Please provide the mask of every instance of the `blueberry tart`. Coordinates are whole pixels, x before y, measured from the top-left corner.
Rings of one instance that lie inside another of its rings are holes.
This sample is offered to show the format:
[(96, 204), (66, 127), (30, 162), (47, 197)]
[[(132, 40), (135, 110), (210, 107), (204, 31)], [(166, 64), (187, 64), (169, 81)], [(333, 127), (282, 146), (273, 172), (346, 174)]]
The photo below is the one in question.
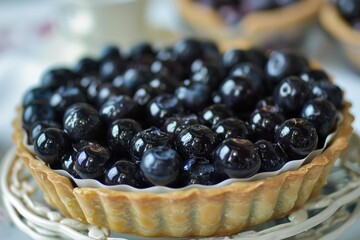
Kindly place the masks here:
[(321, 5), (322, 0), (287, 0), (283, 1), (269, 0), (253, 1), (255, 0), (232, 0), (228, 1), (208, 0), (178, 0), (180, 14), (190, 27), (194, 28), (197, 32), (216, 39), (220, 36), (226, 36), (231, 38), (240, 36), (249, 39), (257, 45), (264, 45), (279, 46), (279, 43), (288, 45), (289, 41), (296, 44), (304, 33), (309, 24), (313, 21)]
[(319, 16), (322, 27), (337, 41), (341, 50), (352, 65), (355, 69), (360, 70), (360, 1), (356, 0), (337, 0), (333, 2), (329, 1), (321, 8)]
[[(287, 50), (269, 51), (221, 44), (193, 39), (182, 39), (171, 46), (158, 49), (147, 43), (136, 45), (127, 52), (112, 46), (105, 48), (98, 59), (80, 60), (73, 69), (53, 69), (45, 73), (39, 85), (28, 91), (24, 96), (22, 105), (18, 108), (13, 137), (18, 156), (22, 159), (43, 191), (47, 201), (66, 216), (123, 233), (151, 237), (187, 237), (224, 236), (287, 214), (300, 207), (310, 198), (319, 193), (336, 158), (347, 145), (351, 133), (353, 117), (349, 112), (350, 104), (344, 100), (343, 92), (320, 67), (298, 53)], [(298, 168), (284, 171), (284, 166), (305, 160)]]

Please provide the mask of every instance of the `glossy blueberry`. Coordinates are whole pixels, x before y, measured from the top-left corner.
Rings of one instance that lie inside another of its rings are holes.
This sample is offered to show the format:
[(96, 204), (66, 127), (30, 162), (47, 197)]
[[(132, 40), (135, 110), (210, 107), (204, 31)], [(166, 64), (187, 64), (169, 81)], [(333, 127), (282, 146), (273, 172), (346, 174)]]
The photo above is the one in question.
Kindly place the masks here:
[(142, 130), (141, 125), (133, 119), (120, 119), (113, 122), (109, 127), (107, 131), (107, 142), (112, 151), (116, 156), (121, 157), (126, 157), (130, 156), (130, 150), (131, 144), (130, 146), (131, 141), (136, 134)]
[[(97, 93), (95, 99), (95, 105), (100, 108), (103, 105), (111, 98), (114, 97), (121, 95), (130, 95), (130, 93), (128, 90), (128, 89), (121, 87), (117, 87), (113, 85), (110, 83), (105, 83), (98, 86), (97, 91)], [(97, 90), (95, 89), (94, 89), (95, 91)]]
[(210, 160), (202, 157), (195, 157), (187, 160), (184, 165), (182, 171), (181, 180), (182, 182), (185, 186), (193, 184), (212, 185), (216, 183), (217, 183), (216, 178), (216, 170), (214, 166)]
[(145, 108), (150, 101), (152, 99), (159, 94), (159, 90), (156, 89), (146, 84), (144, 84), (137, 88), (136, 92), (134, 94), (133, 98), (136, 103), (140, 106), (144, 108)]
[(60, 123), (52, 121), (42, 120), (44, 121), (37, 121), (32, 125), (30, 130), (29, 133), (29, 137), (30, 143), (32, 143), (42, 131), (48, 128), (55, 128), (60, 129), (61, 127)]
[(34, 103), (48, 103), (53, 93), (53, 91), (47, 88), (40, 87), (36, 87), (27, 91), (24, 95), (22, 103), (24, 107), (25, 107)]
[(132, 161), (136, 162), (140, 161), (144, 153), (145, 152), (150, 149), (157, 146), (169, 146), (172, 144), (172, 140), (170, 135), (164, 132), (163, 133), (160, 129), (153, 127), (146, 129), (136, 134), (134, 138), (131, 141), (130, 149), (130, 153)]
[(211, 94), (212, 103), (216, 104), (220, 104), (222, 103), (222, 99), (218, 91), (213, 91)]
[(63, 125), (66, 132), (69, 136), (72, 141), (77, 142), (81, 140), (89, 140), (89, 141), (97, 139), (101, 136), (101, 132), (103, 128), (98, 111), (90, 105), (86, 103), (76, 103), (68, 108), (65, 112), (63, 119)]
[(131, 94), (136, 90), (136, 88), (145, 83), (149, 81), (152, 77), (151, 73), (146, 71), (142, 71), (134, 68), (129, 68), (131, 69), (126, 70), (123, 75), (120, 75), (116, 77), (113, 81), (114, 86), (123, 88), (128, 89)]
[(304, 72), (300, 74), (300, 78), (304, 81), (309, 82), (316, 81), (314, 82), (325, 81), (329, 81), (329, 76), (322, 70), (313, 69), (306, 72)]
[(301, 117), (311, 123), (316, 129), (320, 138), (325, 138), (335, 126), (336, 120), (336, 115), (337, 111), (335, 106), (328, 100), (322, 99), (317, 98), (309, 101), (305, 104), (301, 112)]
[(275, 106), (275, 101), (273, 96), (268, 96), (258, 101), (256, 105), (256, 109), (257, 107), (258, 109), (266, 106)]
[(293, 118), (287, 120), (276, 129), (275, 134), (275, 142), (280, 145), (283, 151), (287, 153), (291, 160), (300, 159), (305, 157), (312, 151), (317, 148), (318, 139), (318, 135), (316, 130), (312, 124), (307, 121), (300, 118)]
[(86, 57), (84, 58), (83, 58), (79, 61), (77, 63), (74, 68), (74, 71), (75, 73), (84, 75), (96, 73), (99, 71), (100, 66), (99, 62), (91, 58)]
[(274, 92), (274, 99), (276, 104), (288, 114), (293, 114), (297, 115), (301, 110), (306, 101), (311, 97), (311, 93), (310, 86), (307, 82), (303, 81), (300, 78), (293, 76), (284, 79), (277, 87)]
[(50, 100), (50, 106), (55, 109), (61, 115), (65, 112), (66, 108), (67, 108), (71, 105), (80, 102), (85, 102), (87, 101), (86, 94), (80, 88), (75, 86), (70, 86), (72, 87), (61, 87), (56, 90), (52, 96)]
[(173, 183), (176, 179), (179, 173), (180, 167), (180, 158), (175, 150), (165, 146), (157, 146), (146, 151), (143, 156), (141, 160), (140, 167), (143, 174), (149, 181), (155, 185), (165, 186)]
[(221, 55), (219, 50), (217, 46), (214, 42), (210, 41), (202, 41), (201, 44), (203, 54), (203, 58), (209, 61), (213, 61), (212, 62), (221, 60)]
[(236, 65), (242, 63), (252, 62), (254, 60), (253, 59), (247, 50), (233, 49), (229, 49), (231, 50), (228, 50), (223, 54), (222, 63), (224, 67), (227, 71), (229, 71)]
[(63, 68), (56, 68), (58, 69), (53, 69), (48, 71), (42, 76), (41, 81), (41, 86), (44, 88), (48, 88), (54, 90), (62, 86), (65, 86), (70, 84), (77, 79), (77, 75), (72, 72), (71, 70)]
[(213, 126), (212, 130), (216, 133), (220, 141), (230, 138), (246, 139), (248, 138), (249, 132), (245, 122), (240, 119), (236, 118), (228, 118), (218, 122), (217, 124)]
[(133, 162), (126, 160), (120, 160), (111, 165), (111, 167), (105, 170), (104, 184), (109, 185), (113, 185), (126, 184), (131, 186), (136, 187), (140, 186), (140, 183), (137, 178), (137, 167)]
[(311, 84), (311, 90), (313, 98), (319, 98), (328, 100), (334, 104), (337, 109), (341, 109), (343, 106), (343, 93), (340, 87), (330, 82), (315, 82)]
[(274, 137), (275, 129), (281, 124), (285, 121), (285, 118), (275, 107), (271, 106), (267, 106), (257, 109), (255, 109), (251, 115), (248, 122), (250, 127), (252, 131), (252, 139), (254, 140), (258, 140), (263, 139), (269, 141), (274, 141)]
[(81, 178), (97, 178), (104, 175), (105, 166), (106, 162), (110, 160), (110, 154), (108, 150), (102, 146), (98, 144), (90, 144), (85, 146), (78, 151), (76, 155), (75, 166), (75, 170)]
[(152, 47), (149, 43), (143, 42), (144, 43), (139, 43), (133, 46), (130, 51), (130, 56), (131, 60), (136, 60), (141, 58), (145, 58), (149, 57), (152, 58), (155, 56), (155, 52)]
[(188, 85), (183, 85), (178, 87), (175, 92), (176, 97), (184, 104), (185, 108), (191, 112), (197, 112), (199, 111), (208, 105), (210, 101), (210, 93), (211, 95), (210, 89), (208, 86), (200, 83), (191, 83)]
[(230, 109), (224, 104), (214, 104), (207, 107), (202, 111), (199, 114), (199, 118), (201, 123), (210, 127), (212, 127), (218, 123), (220, 121), (230, 117), (234, 115)]
[(182, 67), (178, 65), (175, 61), (171, 60), (167, 60), (161, 61), (162, 60), (157, 60), (153, 62), (150, 67), (151, 72), (156, 76), (161, 77), (163, 77), (175, 79), (179, 79), (182, 74)]
[[(96, 74), (90, 74), (85, 76), (80, 79), (77, 85), (85, 91), (87, 98), (88, 96), (90, 101), (90, 98), (95, 99), (96, 96), (93, 96), (93, 95), (89, 97), (88, 94), (89, 88), (92, 84), (97, 83), (95, 84), (100, 85), (102, 81), (102, 79)], [(92, 89), (91, 91), (95, 90), (96, 89)]]
[(261, 163), (260, 157), (259, 157), (254, 144), (248, 140), (244, 139), (231, 138), (222, 142), (217, 148), (214, 153), (214, 161), (216, 161), (230, 178), (242, 178), (249, 177), (257, 173), (260, 167)]
[(32, 124), (36, 122), (37, 121), (41, 121), (45, 120), (48, 121), (57, 121), (57, 114), (55, 110), (50, 106), (46, 103), (34, 103), (25, 107), (22, 116), (22, 123), (24, 128), (28, 130), (31, 128)]
[(268, 172), (275, 171), (280, 169), (285, 165), (286, 161), (286, 159), (282, 152), (278, 150), (277, 145), (271, 143), (271, 142), (264, 140), (260, 140), (255, 143), (256, 149), (256, 150), (261, 161), (261, 165), (259, 171), (260, 172)]
[(295, 52), (291, 51), (287, 51), (283, 50), (284, 51), (273, 51), (270, 55), (267, 63), (265, 69), (267, 76), (274, 84), (278, 84), (281, 81), (286, 77), (294, 75), (298, 75), (309, 70), (309, 64), (307, 60), (301, 55)]
[(47, 164), (52, 164), (60, 159), (67, 151), (71, 149), (71, 145), (69, 140), (67, 136), (64, 132), (59, 129), (55, 128), (47, 128), (42, 131), (36, 138), (34, 142), (34, 149), (36, 156), (43, 160)]
[(188, 64), (192, 63), (197, 58), (202, 56), (202, 50), (201, 43), (198, 41), (194, 39), (184, 39), (175, 43), (174, 48), (173, 50), (179, 61)]
[(212, 152), (216, 146), (217, 142), (217, 138), (216, 134), (209, 128), (204, 125), (198, 124), (194, 124), (196, 125), (191, 125), (182, 130), (177, 136), (175, 140), (175, 147), (178, 152), (184, 159), (188, 159), (194, 157), (210, 157)]
[(256, 103), (258, 99), (257, 91), (252, 84), (249, 78), (242, 77), (238, 77), (234, 76), (235, 77), (230, 77), (224, 80), (221, 84), (219, 89), (219, 93), (221, 97), (224, 104), (225, 104), (237, 112), (243, 112), (248, 111), (252, 109)]
[(170, 77), (160, 76), (161, 77), (157, 77), (149, 81), (148, 84), (150, 86), (158, 91), (165, 93), (174, 93), (175, 90), (179, 84), (177, 81)]
[(260, 67), (251, 63), (241, 63), (236, 65), (230, 70), (229, 76), (245, 77), (250, 78), (254, 88), (258, 91), (259, 94), (262, 94), (268, 92), (272, 89), (271, 83), (265, 79), (263, 72)]
[[(223, 74), (221, 69), (217, 67), (210, 65), (204, 65), (198, 69), (196, 69), (197, 67), (195, 64), (195, 70), (192, 75), (190, 80), (193, 82), (198, 82), (208, 86), (212, 89), (216, 88), (220, 83), (223, 77)], [(192, 64), (193, 67), (196, 62), (196, 61)]]
[(129, 96), (123, 95), (119, 95), (117, 96), (113, 96), (108, 99), (101, 107), (99, 111), (100, 116), (101, 120), (107, 124), (109, 124), (118, 119), (127, 118), (135, 118), (140, 115), (139, 114), (139, 107), (135, 101), (131, 98)]
[(70, 174), (72, 176), (76, 178), (80, 178), (80, 177), (75, 170), (75, 164), (76, 152), (70, 150), (63, 155), (60, 160), (63, 171), (64, 170)]
[(162, 126), (166, 118), (170, 117), (176, 114), (180, 114), (184, 112), (184, 108), (182, 102), (179, 101), (174, 95), (166, 94), (162, 94), (157, 96), (150, 101), (147, 106), (147, 118), (153, 126), (158, 126), (158, 127)]
[(191, 114), (191, 115), (184, 116), (182, 117), (178, 116), (170, 117), (166, 119), (163, 126), (163, 130), (168, 133), (176, 135), (182, 131), (185, 128), (191, 125), (198, 124), (199, 124), (199, 122), (197, 117), (195, 114)]

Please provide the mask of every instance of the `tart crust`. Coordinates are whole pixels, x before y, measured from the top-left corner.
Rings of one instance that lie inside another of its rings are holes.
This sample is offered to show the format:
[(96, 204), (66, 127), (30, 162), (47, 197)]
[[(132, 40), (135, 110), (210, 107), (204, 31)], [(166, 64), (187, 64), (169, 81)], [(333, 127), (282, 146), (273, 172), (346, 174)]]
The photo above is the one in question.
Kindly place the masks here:
[(353, 66), (360, 70), (360, 33), (352, 28), (342, 17), (339, 12), (336, 8), (332, 3), (329, 2), (323, 6), (320, 11), (319, 17), (321, 24), (325, 30), (333, 36), (341, 45), (341, 49), (350, 62)]
[(234, 37), (237, 35), (247, 38), (256, 44), (262, 44), (279, 36), (287, 38), (294, 38), (299, 35), (299, 33), (315, 17), (324, 0), (302, 0), (285, 7), (269, 10), (258, 11), (250, 13), (243, 17), (236, 28), (237, 29), (231, 28), (225, 24), (216, 11), (206, 6), (204, 6), (191, 0), (178, 0), (179, 10), (181, 15), (185, 21), (199, 32), (210, 36), (216, 39), (220, 37), (229, 36)]
[(271, 219), (281, 217), (302, 206), (309, 198), (317, 195), (322, 187), (326, 182), (327, 176), (334, 162), (347, 144), (352, 131), (351, 123), (354, 117), (348, 112), (351, 104), (346, 102), (342, 112), (343, 120), (340, 124), (336, 135), (328, 147), (318, 156), (298, 170), (286, 172), (266, 179), (249, 182), (237, 182), (223, 187), (199, 189), (195, 188), (164, 193), (126, 192), (95, 188), (76, 188), (69, 179), (56, 173), (35, 157), (24, 145), (24, 133), (22, 129), (22, 108), (18, 108), (17, 117), (13, 123), (14, 129), (13, 140), (16, 146), (18, 155), (24, 162), (43, 191), (48, 202), (67, 216), (92, 224), (109, 228), (118, 232), (150, 237), (222, 236), (236, 233), (245, 228), (259, 224)]

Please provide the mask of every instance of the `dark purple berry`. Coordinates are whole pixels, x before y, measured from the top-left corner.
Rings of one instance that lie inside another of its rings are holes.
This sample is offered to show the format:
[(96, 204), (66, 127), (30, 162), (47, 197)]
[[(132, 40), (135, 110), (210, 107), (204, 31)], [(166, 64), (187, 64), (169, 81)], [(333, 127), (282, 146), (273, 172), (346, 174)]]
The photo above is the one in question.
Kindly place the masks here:
[(253, 60), (251, 56), (247, 50), (233, 49), (229, 49), (231, 50), (226, 51), (223, 55), (222, 63), (224, 67), (227, 71), (229, 71), (236, 65), (240, 63), (246, 63), (250, 62), (250, 64)]
[(329, 77), (323, 70), (318, 70), (315, 69), (308, 71), (300, 74), (300, 78), (304, 81), (309, 82), (316, 81), (314, 82), (325, 81), (329, 81), (330, 78)]
[(75, 170), (75, 166), (76, 152), (72, 151), (69, 151), (63, 155), (60, 160), (62, 169), (69, 173), (69, 174), (75, 178), (80, 178), (80, 177)]
[(31, 143), (35, 140), (40, 133), (44, 130), (48, 128), (55, 128), (60, 129), (61, 127), (60, 123), (52, 121), (48, 121), (44, 120), (46, 121), (38, 121), (33, 124), (30, 130), (29, 134), (30, 134), (29, 139)]
[(130, 156), (131, 141), (136, 134), (142, 130), (141, 125), (132, 119), (120, 119), (113, 122), (109, 127), (107, 131), (107, 142), (111, 150), (116, 156), (121, 157), (126, 157)]
[(101, 49), (100, 55), (100, 59), (103, 61), (110, 59), (121, 59), (121, 55), (120, 51), (118, 47), (113, 45), (107, 45)]
[(65, 112), (63, 120), (63, 125), (65, 130), (69, 136), (72, 141), (77, 142), (81, 140), (89, 140), (89, 141), (93, 140), (98, 139), (100, 135), (103, 128), (101, 123), (99, 114), (97, 110), (90, 105), (86, 103), (76, 103), (68, 108)]
[(153, 126), (158, 126), (158, 127), (162, 126), (166, 118), (170, 117), (176, 114), (180, 114), (184, 112), (184, 109), (182, 104), (175, 96), (168, 94), (163, 94), (157, 96), (150, 101), (147, 106), (147, 118)]
[(203, 84), (199, 83), (191, 83), (188, 85), (183, 85), (178, 87), (175, 92), (176, 97), (184, 104), (185, 108), (191, 112), (197, 112), (199, 111), (208, 105), (210, 101), (210, 96), (211, 92), (209, 87)]
[(134, 187), (138, 187), (141, 186), (140, 183), (137, 178), (137, 171), (138, 171), (136, 166), (133, 162), (126, 160), (121, 160), (116, 162), (110, 167), (111, 168), (105, 170), (105, 174), (104, 183), (107, 185), (113, 185), (126, 184)]
[(337, 0), (336, 2), (341, 15), (348, 21), (350, 21), (360, 16), (360, 2), (357, 0)]
[(107, 124), (109, 124), (118, 119), (127, 118), (135, 118), (140, 115), (139, 114), (139, 107), (135, 101), (131, 98), (125, 95), (120, 95), (116, 96), (113, 96), (108, 99), (101, 107), (99, 111), (100, 116), (101, 120)]
[(209, 128), (204, 125), (197, 124), (191, 125), (181, 131), (177, 136), (175, 142), (175, 147), (178, 152), (184, 159), (188, 159), (194, 157), (210, 157), (212, 152), (216, 146), (217, 142), (217, 138), (216, 134)]
[(181, 178), (182, 183), (186, 186), (189, 185), (193, 184), (212, 185), (216, 183), (217, 183), (216, 178), (216, 171), (214, 166), (211, 161), (205, 158), (201, 157), (196, 157), (189, 159), (185, 162), (182, 173)]
[(307, 82), (303, 81), (299, 78), (294, 76), (290, 76), (283, 80), (277, 87), (274, 92), (274, 99), (276, 104), (288, 114), (293, 114), (297, 115), (301, 110), (306, 101), (311, 97), (310, 86)]
[(41, 86), (44, 88), (48, 88), (54, 90), (62, 86), (65, 86), (70, 84), (76, 80), (77, 76), (76, 74), (75, 74), (70, 70), (63, 68), (59, 68), (57, 69), (53, 69), (49, 71), (48, 71), (42, 76), (41, 81)]
[(143, 58), (151, 58), (155, 57), (155, 52), (150, 44), (145, 42), (143, 43), (139, 43), (133, 46), (130, 51), (130, 56), (131, 60), (137, 60)]
[(141, 170), (144, 175), (149, 181), (155, 185), (165, 186), (170, 184), (174, 182), (179, 174), (180, 166), (180, 158), (176, 151), (168, 147), (164, 146), (157, 146), (146, 151), (142, 157), (140, 166)]
[(275, 140), (277, 144), (279, 144), (283, 151), (287, 153), (291, 160), (300, 159), (305, 157), (312, 151), (316, 149), (318, 141), (318, 135), (316, 130), (312, 124), (305, 120), (298, 118), (294, 118), (287, 120), (276, 129), (275, 134)]
[(126, 67), (126, 63), (121, 59), (115, 58), (113, 59), (107, 59), (101, 63), (99, 71), (99, 76), (107, 82), (111, 82), (116, 76), (121, 75), (124, 71)]
[(22, 105), (25, 107), (34, 103), (48, 103), (53, 93), (53, 91), (47, 88), (37, 87), (35, 87), (26, 92), (23, 98)]
[(80, 102), (86, 102), (87, 100), (85, 93), (79, 88), (74, 86), (70, 87), (61, 87), (56, 90), (52, 96), (50, 100), (50, 106), (55, 109), (60, 115), (64, 115), (63, 114), (68, 107), (73, 104)]
[(275, 145), (268, 141), (264, 140), (260, 140), (255, 143), (256, 146), (256, 150), (259, 156), (261, 161), (261, 165), (259, 171), (260, 172), (268, 172), (275, 171), (280, 169), (285, 165), (286, 161), (286, 159), (276, 147), (278, 145)]
[(230, 178), (241, 178), (250, 177), (256, 173), (257, 173), (260, 167), (261, 163), (260, 159), (257, 152), (254, 144), (248, 140), (235, 138), (231, 138), (222, 142), (217, 148), (214, 153), (214, 159), (217, 163)]
[(159, 76), (161, 77), (157, 77), (148, 82), (148, 85), (155, 89), (164, 93), (174, 93), (174, 92), (178, 85), (179, 85), (177, 81), (172, 78), (163, 76)]
[(234, 115), (230, 109), (224, 104), (215, 104), (208, 107), (207, 107), (201, 112), (199, 114), (199, 118), (201, 123), (210, 127), (212, 127), (218, 123), (220, 121), (230, 117)]
[(337, 111), (335, 106), (328, 100), (322, 99), (317, 98), (309, 101), (305, 104), (303, 108), (301, 113), (301, 117), (311, 123), (316, 129), (320, 138), (325, 138), (335, 126), (336, 120), (336, 115)]
[(241, 120), (237, 118), (228, 118), (223, 120), (222, 120), (215, 125), (212, 129), (217, 135), (220, 141), (230, 138), (247, 139), (249, 134), (248, 129), (244, 121)]
[(141, 85), (141, 86), (137, 88), (136, 92), (134, 94), (133, 98), (136, 103), (140, 106), (145, 108), (150, 101), (152, 99), (159, 94), (159, 91), (148, 85)]
[(71, 145), (66, 134), (59, 129), (55, 128), (47, 128), (42, 131), (37, 137), (34, 142), (34, 149), (36, 156), (43, 160), (47, 164), (52, 164), (57, 161), (59, 161), (66, 152), (71, 149)]
[(137, 88), (141, 85), (147, 82), (151, 79), (152, 76), (150, 72), (144, 71), (139, 70), (134, 68), (130, 68), (122, 75), (117, 76), (113, 81), (114, 86), (124, 88), (128, 90), (129, 90), (130, 94), (134, 93)]
[(336, 85), (330, 82), (315, 82), (311, 84), (311, 90), (313, 98), (319, 98), (328, 100), (334, 104), (337, 109), (341, 109), (343, 106), (343, 93), (341, 89)]
[(57, 121), (57, 115), (55, 109), (54, 109), (46, 103), (34, 103), (25, 107), (23, 112), (22, 119), (22, 123), (24, 128), (28, 130), (31, 128), (32, 124), (36, 122), (37, 121), (44, 121), (42, 120), (51, 121)]
[(177, 57), (182, 63), (189, 64), (193, 62), (196, 59), (202, 56), (202, 50), (201, 43), (198, 41), (194, 39), (184, 39), (175, 43), (174, 48), (174, 52)]
[(104, 175), (105, 166), (106, 162), (110, 160), (110, 154), (108, 150), (102, 146), (98, 144), (90, 144), (85, 146), (78, 151), (76, 156), (75, 165), (75, 170), (81, 178), (97, 178)]
[(95, 105), (100, 108), (106, 102), (112, 97), (115, 97), (119, 95), (130, 95), (130, 93), (128, 90), (128, 89), (121, 87), (117, 87), (113, 85), (110, 83), (105, 83), (103, 84), (102, 84), (98, 87), (96, 96), (95, 101)]
[(82, 58), (76, 65), (74, 69), (74, 72), (78, 74), (85, 75), (97, 73), (99, 71), (100, 65), (97, 61), (91, 58), (85, 57), (87, 58)]

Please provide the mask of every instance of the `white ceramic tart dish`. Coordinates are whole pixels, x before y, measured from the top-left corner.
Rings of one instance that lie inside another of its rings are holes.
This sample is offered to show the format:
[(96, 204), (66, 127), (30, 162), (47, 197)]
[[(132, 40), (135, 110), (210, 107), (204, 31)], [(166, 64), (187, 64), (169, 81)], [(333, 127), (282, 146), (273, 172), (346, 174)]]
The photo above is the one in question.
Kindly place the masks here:
[(293, 41), (303, 35), (305, 29), (311, 24), (322, 4), (323, 0), (302, 0), (284, 7), (270, 10), (265, 10), (253, 12), (248, 14), (242, 18), (237, 26), (232, 28), (225, 23), (220, 17), (217, 12), (209, 7), (202, 5), (191, 0), (179, 0), (178, 3), (180, 14), (185, 21), (198, 32), (215, 39), (222, 37), (236, 38), (241, 37), (251, 40), (254, 45), (259, 45), (270, 44), (282, 39)]
[(339, 124), (336, 136), (326, 149), (309, 163), (303, 166), (299, 170), (286, 172), (279, 175), (261, 180), (249, 182), (239, 182), (218, 188), (181, 190), (162, 194), (113, 191), (108, 189), (82, 188), (75, 187), (69, 179), (57, 174), (34, 156), (25, 146), (23, 142), (24, 136), (21, 125), (21, 109), (18, 110), (18, 116), (14, 123), (15, 131), (13, 137), (17, 150), (17, 154), (24, 162), (45, 194), (46, 200), (54, 207), (58, 209), (66, 216), (99, 226), (103, 226), (122, 233), (153, 237), (174, 237), (228, 235), (238, 232), (248, 227), (262, 223), (270, 219), (284, 216), (305, 204), (308, 199), (318, 194), (321, 188), (326, 182), (327, 176), (334, 162), (347, 144), (352, 131), (351, 123), (354, 117), (349, 113), (350, 103), (345, 103), (342, 111), (343, 121)]
[(343, 18), (340, 14), (335, 5), (329, 2), (321, 8), (319, 16), (320, 21), (323, 28), (337, 41), (340, 46), (341, 50), (344, 54), (348, 60), (356, 69), (360, 70), (360, 32), (353, 29)]

